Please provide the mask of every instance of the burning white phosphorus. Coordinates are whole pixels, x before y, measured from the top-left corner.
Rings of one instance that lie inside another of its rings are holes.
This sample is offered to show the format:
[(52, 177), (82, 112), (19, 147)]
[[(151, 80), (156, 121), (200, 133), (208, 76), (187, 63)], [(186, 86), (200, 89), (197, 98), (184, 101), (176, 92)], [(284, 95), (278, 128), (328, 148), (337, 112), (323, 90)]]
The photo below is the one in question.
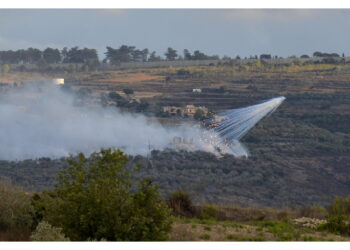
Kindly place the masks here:
[(205, 130), (198, 127), (187, 126), (173, 127), (165, 127), (157, 123), (151, 123), (142, 115), (122, 113), (115, 109), (96, 108), (78, 108), (74, 103), (74, 97), (61, 91), (57, 88), (40, 89), (28, 87), (11, 91), (0, 98), (0, 160), (19, 160), (42, 157), (62, 157), (81, 152), (88, 154), (98, 150), (109, 147), (119, 148), (128, 154), (135, 155), (147, 155), (149, 148), (161, 150), (167, 148), (174, 138), (192, 138), (191, 145), (183, 149), (190, 150), (201, 150), (214, 153), (228, 153), (238, 156), (244, 156), (248, 154), (246, 149), (237, 141), (261, 119), (273, 111), (284, 99), (276, 98), (261, 104), (245, 108), (225, 112), (227, 119), (218, 127), (214, 130)]
[(219, 152), (224, 153), (230, 153), (238, 157), (244, 156), (248, 157), (248, 151), (239, 141), (245, 134), (257, 124), (260, 120), (274, 112), (282, 103), (285, 99), (285, 97), (281, 96), (263, 102), (259, 104), (237, 109), (227, 110), (218, 114), (222, 119), (216, 128), (212, 129), (212, 133), (210, 135), (210, 142)]

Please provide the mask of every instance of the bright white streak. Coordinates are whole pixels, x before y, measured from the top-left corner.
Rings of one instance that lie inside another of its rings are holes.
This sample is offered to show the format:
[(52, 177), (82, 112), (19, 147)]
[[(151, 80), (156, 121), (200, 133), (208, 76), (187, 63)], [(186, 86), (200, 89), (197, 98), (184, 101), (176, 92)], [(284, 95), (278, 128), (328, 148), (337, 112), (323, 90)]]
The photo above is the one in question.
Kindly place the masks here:
[(218, 135), (215, 139), (213, 144), (222, 151), (229, 152), (234, 155), (238, 157), (243, 156), (248, 156), (248, 152), (244, 146), (238, 141), (262, 119), (267, 116), (274, 112), (282, 103), (285, 99), (285, 97), (281, 96), (263, 102), (259, 104), (237, 109), (228, 110), (221, 113), (218, 115), (225, 118), (220, 122), (219, 126), (212, 130)]

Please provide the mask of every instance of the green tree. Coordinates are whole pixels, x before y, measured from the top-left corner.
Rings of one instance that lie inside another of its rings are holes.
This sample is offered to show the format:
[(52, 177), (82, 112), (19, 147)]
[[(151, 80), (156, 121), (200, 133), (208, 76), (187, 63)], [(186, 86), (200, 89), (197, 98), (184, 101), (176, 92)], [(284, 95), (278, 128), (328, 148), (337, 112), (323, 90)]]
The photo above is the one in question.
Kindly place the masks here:
[(202, 120), (205, 116), (205, 112), (201, 109), (197, 109), (194, 115), (194, 119), (198, 120)]
[(320, 226), (320, 229), (323, 229), (329, 231), (333, 233), (338, 233), (343, 235), (350, 236), (350, 196), (346, 198), (336, 197), (332, 204), (331, 204), (327, 210), (328, 213), (327, 218), (327, 222), (323, 225)]
[(59, 63), (61, 60), (61, 54), (59, 50), (57, 49), (50, 48), (46, 48), (43, 52), (43, 58), (46, 62), (50, 64), (51, 63)]
[(10, 66), (7, 64), (3, 64), (1, 68), (1, 72), (4, 74), (8, 73), (10, 70)]
[(176, 60), (176, 59), (178, 55), (177, 56), (177, 51), (169, 47), (167, 50), (166, 54), (165, 52), (166, 60), (172, 61)]
[(154, 62), (155, 61), (161, 61), (162, 60), (160, 56), (157, 56), (155, 51), (154, 50), (151, 54), (150, 52), (150, 55), (148, 59), (148, 61)]
[(188, 51), (190, 50), (184, 49), (184, 53), (183, 51), (184, 56), (184, 60), (192, 60), (192, 56), (190, 52)]
[(30, 231), (32, 229), (33, 223), (32, 215), (34, 214), (34, 209), (31, 204), (31, 200), (30, 195), (20, 188), (12, 185), (8, 182), (1, 182), (0, 185), (0, 231), (4, 231), (19, 230), (26, 232)]
[(127, 168), (128, 157), (120, 150), (102, 149), (97, 153), (92, 153), (88, 159), (81, 153), (75, 158), (70, 158), (64, 170), (60, 172), (57, 185), (51, 193), (36, 200), (34, 205), (37, 209), (37, 215), (42, 218), (53, 226), (62, 228), (64, 234), (72, 240), (103, 239), (114, 241), (119, 240), (135, 241), (158, 240), (166, 240), (171, 225), (169, 209), (161, 199), (158, 190), (150, 181), (142, 180), (136, 191), (132, 192), (132, 175), (134, 171)]
[(127, 95), (132, 95), (134, 92), (134, 90), (130, 89), (126, 88), (128, 89), (123, 89), (123, 92)]

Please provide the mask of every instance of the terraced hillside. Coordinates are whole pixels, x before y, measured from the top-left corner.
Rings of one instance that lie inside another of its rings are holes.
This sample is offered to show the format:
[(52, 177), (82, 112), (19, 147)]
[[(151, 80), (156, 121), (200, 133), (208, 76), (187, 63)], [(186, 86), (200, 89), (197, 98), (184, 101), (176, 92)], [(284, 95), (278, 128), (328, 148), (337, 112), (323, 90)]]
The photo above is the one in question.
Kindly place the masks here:
[[(159, 186), (165, 195), (177, 189), (183, 189), (192, 194), (198, 203), (213, 203), (279, 207), (318, 204), (326, 205), (335, 195), (345, 196), (350, 193), (350, 65), (334, 65), (314, 64), (316, 65), (262, 66), (217, 66), (176, 68), (144, 69), (104, 72), (84, 73), (66, 76), (67, 82), (73, 89), (89, 88), (95, 93), (106, 93), (131, 88), (147, 102), (159, 105), (184, 105), (188, 104), (203, 105), (214, 111), (251, 105), (268, 98), (283, 95), (287, 98), (275, 113), (258, 124), (243, 140), (252, 155), (247, 159), (237, 159), (230, 156), (225, 156), (219, 159), (210, 154), (199, 152), (154, 151), (149, 158), (134, 156), (132, 160), (144, 163), (140, 175), (151, 177)], [(53, 183), (56, 172), (63, 164), (62, 160), (39, 159), (20, 162), (0, 162), (0, 176), (12, 178), (16, 183), (38, 190), (50, 187)], [(193, 88), (207, 90), (200, 93), (192, 93)]]

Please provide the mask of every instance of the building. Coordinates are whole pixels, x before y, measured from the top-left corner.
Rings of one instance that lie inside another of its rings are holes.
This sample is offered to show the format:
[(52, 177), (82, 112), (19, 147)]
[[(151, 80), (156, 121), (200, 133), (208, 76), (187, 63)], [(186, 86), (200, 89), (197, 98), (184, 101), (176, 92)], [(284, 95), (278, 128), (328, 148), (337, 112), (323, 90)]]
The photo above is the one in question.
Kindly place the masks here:
[(64, 78), (56, 78), (51, 81), (56, 85), (64, 85)]
[(203, 111), (206, 116), (208, 112), (208, 109), (205, 107), (201, 106), (197, 107), (193, 105), (187, 105), (184, 107), (168, 106), (164, 106), (163, 108), (163, 112), (168, 113), (171, 115), (188, 116), (194, 116), (194, 115), (198, 109), (204, 110)]
[(171, 115), (179, 115), (183, 116), (183, 109), (181, 107), (171, 106), (164, 106), (163, 108), (163, 112), (165, 113), (169, 113)]
[(204, 113), (204, 115), (207, 115), (208, 114), (208, 110), (207, 108), (203, 106), (199, 106), (197, 107), (193, 105), (186, 105), (184, 109), (184, 114), (190, 116), (194, 116), (194, 115), (198, 109), (201, 109)]

